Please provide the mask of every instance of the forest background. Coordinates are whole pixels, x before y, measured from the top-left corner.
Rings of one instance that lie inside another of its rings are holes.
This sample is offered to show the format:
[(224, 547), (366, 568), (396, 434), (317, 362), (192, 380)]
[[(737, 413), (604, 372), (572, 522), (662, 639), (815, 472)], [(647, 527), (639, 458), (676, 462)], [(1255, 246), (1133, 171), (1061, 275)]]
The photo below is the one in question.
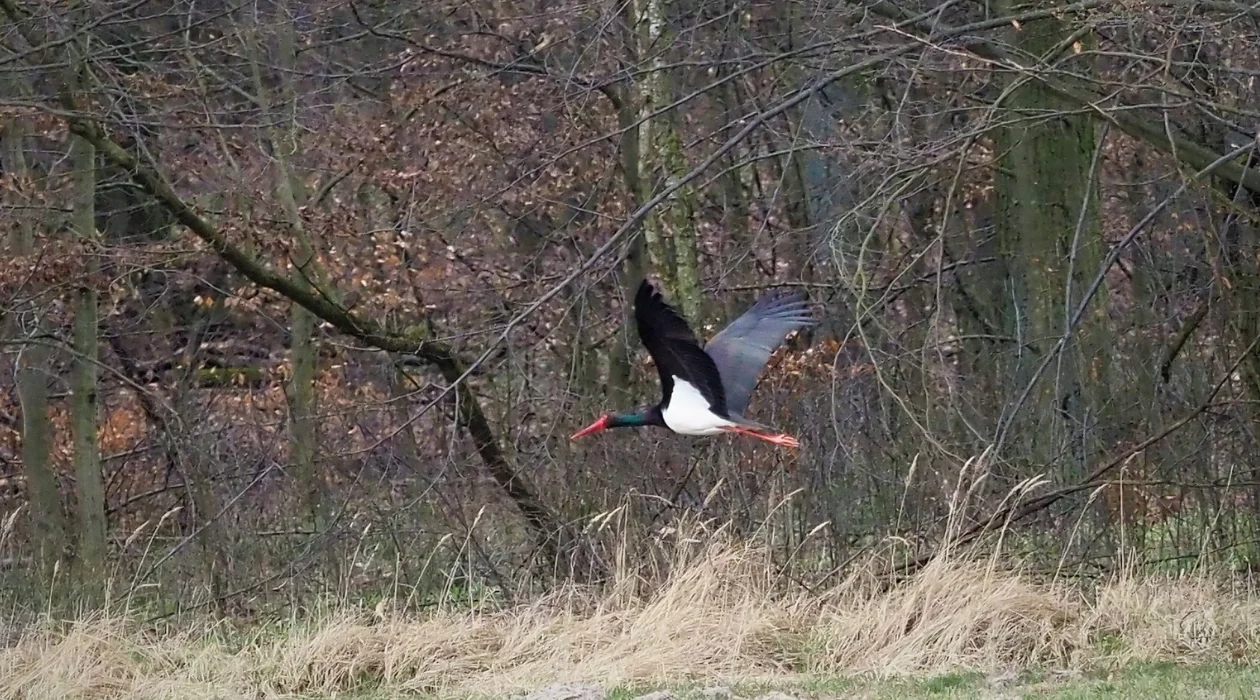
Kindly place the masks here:
[[(665, 577), (684, 522), (762, 545), (777, 579), (824, 587), (876, 556), (882, 576), (909, 577), (951, 547), (995, 541), (1031, 567), (1089, 578), (1128, 566), (1161, 573), (1206, 566), (1245, 579), (1260, 561), (1260, 171), (1260, 6), (1224, 0), (969, 2), (665, 0), (503, 2), (0, 0), (0, 228), (0, 485), (0, 582), (15, 601), (142, 609), (152, 620), (190, 611), (249, 618), (331, 599), (417, 611), (448, 603), (514, 605), (570, 584), (602, 585), (637, 560)], [(628, 298), (644, 275), (655, 279), (705, 338), (772, 286), (806, 289), (822, 322), (774, 356), (749, 413), (800, 437), (801, 449), (624, 430), (570, 444), (567, 436), (602, 412), (658, 400), (655, 374), (628, 320)]]

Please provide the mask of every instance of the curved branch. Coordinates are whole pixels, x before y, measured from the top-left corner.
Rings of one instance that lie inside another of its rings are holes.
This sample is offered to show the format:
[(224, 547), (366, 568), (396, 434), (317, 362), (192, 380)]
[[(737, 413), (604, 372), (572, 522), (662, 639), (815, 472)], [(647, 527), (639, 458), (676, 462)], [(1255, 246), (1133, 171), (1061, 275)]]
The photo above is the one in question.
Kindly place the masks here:
[[(318, 291), (290, 277), (276, 273), (263, 262), (231, 242), (212, 224), (197, 214), (166, 182), (156, 171), (139, 163), (136, 158), (105, 134), (97, 123), (82, 117), (70, 119), (70, 130), (94, 145), (100, 153), (116, 165), (127, 170), (142, 189), (160, 202), (183, 224), (244, 276), (259, 286), (270, 289), (300, 305), (340, 331), (374, 347), (391, 352), (414, 355), (439, 371), (445, 380), (453, 385), (463, 380), (466, 365), (447, 345), (422, 338), (422, 331), (393, 332), (373, 320), (351, 312)], [(517, 506), (542, 543), (550, 559), (559, 555), (556, 538), (567, 531), (509, 462), (476, 396), (465, 386), (465, 394), (458, 403), (460, 423), (468, 430), (478, 454), (494, 479)]]
[[(305, 308), (340, 331), (381, 350), (412, 354), (439, 371), (452, 389), (463, 381), (470, 369), (447, 345), (425, 339), (420, 331), (393, 332), (372, 319), (355, 314), (321, 293), (295, 279), (276, 273), (264, 262), (232, 243), (211, 223), (199, 215), (183, 200), (154, 168), (140, 162), (107, 134), (97, 122), (80, 111), (75, 96), (63, 89), (59, 95), (70, 131), (93, 145), (101, 155), (130, 174), (136, 184), (165, 207), (185, 226), (239, 272), (256, 284), (274, 291)], [(560, 543), (568, 545), (573, 542), (567, 528), (541, 501), (530, 486), (515, 470), (504, 453), (476, 395), (465, 386), (465, 395), (458, 403), (459, 421), (468, 430), (478, 454), (494, 479), (519, 509), (550, 560), (557, 561), (561, 552)], [(0, 11), (8, 16), (27, 42), (34, 46), (46, 46), (49, 42), (32, 27), (23, 25), (21, 11), (13, 0), (0, 0)]]

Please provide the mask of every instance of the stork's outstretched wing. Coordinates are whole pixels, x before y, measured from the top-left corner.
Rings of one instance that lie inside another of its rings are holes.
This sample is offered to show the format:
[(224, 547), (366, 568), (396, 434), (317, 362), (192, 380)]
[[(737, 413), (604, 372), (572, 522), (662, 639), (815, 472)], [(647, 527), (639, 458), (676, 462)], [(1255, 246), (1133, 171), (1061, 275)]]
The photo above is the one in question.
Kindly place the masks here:
[(770, 357), (791, 332), (814, 325), (815, 319), (801, 291), (774, 290), (762, 295), (752, 307), (711, 339), (705, 348), (706, 353), (712, 358), (721, 377), (728, 411), (732, 414), (742, 416), (762, 370)]

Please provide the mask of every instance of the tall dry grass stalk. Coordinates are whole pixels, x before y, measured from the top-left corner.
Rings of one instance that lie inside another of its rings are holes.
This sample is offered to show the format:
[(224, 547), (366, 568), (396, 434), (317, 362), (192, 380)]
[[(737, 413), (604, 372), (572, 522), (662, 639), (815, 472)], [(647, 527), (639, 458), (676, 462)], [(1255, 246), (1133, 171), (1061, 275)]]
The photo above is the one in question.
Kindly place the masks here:
[[(1148, 579), (1125, 573), (1089, 592), (1060, 581), (1030, 579), (995, 552), (951, 551), (893, 587), (881, 583), (887, 563), (874, 559), (820, 593), (786, 582), (764, 543), (734, 539), (726, 529), (692, 522), (653, 537), (614, 537), (615, 579), (601, 588), (568, 588), (515, 608), (477, 611), (442, 609), (411, 616), (348, 608), (246, 634), (187, 622), (180, 632), (159, 634), (125, 615), (92, 617), (68, 622), (45, 620), (0, 654), (0, 696), (30, 698), (135, 698), (279, 696), (303, 693), (330, 694), (374, 685), (384, 690), (499, 694), (557, 681), (599, 683), (785, 678), (807, 674), (873, 673), (881, 675), (963, 669), (989, 670), (1042, 664), (1075, 667), (1143, 660), (1255, 659), (1259, 650), (1260, 601), (1252, 591), (1229, 588), (1205, 575)], [(614, 512), (598, 525), (613, 530), (630, 520)]]

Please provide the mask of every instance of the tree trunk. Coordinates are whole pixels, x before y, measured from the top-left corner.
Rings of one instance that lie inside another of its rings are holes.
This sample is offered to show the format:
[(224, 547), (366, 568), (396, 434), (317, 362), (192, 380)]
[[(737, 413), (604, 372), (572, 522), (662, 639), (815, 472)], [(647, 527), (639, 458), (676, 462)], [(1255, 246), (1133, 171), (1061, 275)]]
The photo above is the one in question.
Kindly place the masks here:
[[(105, 571), (106, 533), (105, 490), (97, 436), (98, 374), (98, 318), (96, 280), (100, 265), (94, 256), (88, 256), (84, 280), (74, 294), (73, 348), (74, 352), (71, 386), (71, 424), (78, 503), (79, 551), (84, 592), (90, 600), (100, 593)], [(95, 150), (91, 142), (72, 134), (70, 144), (75, 189), (72, 220), (73, 233), (85, 241), (94, 240)]]
[[(787, 153), (781, 157), (786, 216), (793, 240), (788, 242), (795, 278), (808, 282), (810, 276), (811, 232), (816, 217), (810, 206), (810, 189), (806, 175), (804, 157), (799, 147), (806, 136), (807, 111), (810, 101), (781, 116), (786, 125), (787, 143), (778, 146)], [(778, 49), (785, 53), (799, 49), (795, 37), (800, 7), (792, 3), (784, 3), (779, 6), (779, 34), (782, 38)], [(779, 68), (789, 84), (800, 84), (806, 79), (800, 67), (789, 62)], [(813, 329), (807, 329), (797, 335), (797, 340), (804, 340)]]
[[(316, 417), (317, 405), (314, 383), (317, 371), (318, 346), (315, 334), (315, 316), (299, 304), (291, 305), (291, 354), (292, 372), (288, 388), (290, 414), (291, 460), (303, 506), (313, 530), (322, 531), (327, 525), (324, 490), (316, 460), (318, 434)], [(292, 172), (289, 156), (297, 151), (297, 133), (293, 123), (296, 117), (290, 78), (293, 65), (293, 39), (291, 22), (280, 7), (275, 18), (281, 31), (280, 47), (277, 52), (281, 77), (281, 95), (286, 101), (283, 118), (290, 127), (283, 131), (271, 126), (266, 131), (275, 167), (275, 194), (296, 244), (294, 281), (307, 288), (324, 287), (313, 243), (302, 222), (299, 206), (304, 197)], [(253, 75), (257, 99), (264, 123), (275, 124), (279, 115), (274, 114), (272, 102), (261, 73), (261, 46), (256, 35), (251, 42), (254, 54)]]
[[(1012, 90), (1006, 103), (1011, 125), (999, 129), (996, 151), (1001, 154), (995, 179), (997, 244), (1009, 267), (1004, 285), (989, 288), (992, 307), (1009, 309), (1000, 318), (1001, 333), (1015, 338), (1013, 388), (1020, 393), (1057, 339), (1066, 331), (1066, 323), (1099, 270), (1104, 248), (1096, 220), (1095, 125), (1089, 116), (1064, 114), (1060, 98), (1039, 83), (1030, 80)], [(1108, 340), (1104, 295), (1094, 295), (1090, 311), (1070, 342), (1039, 381), (1018, 432), (1028, 457), (1043, 465), (1060, 461), (1063, 454), (1075, 455), (1078, 469), (1084, 470), (1087, 447), (1098, 437), (1094, 428), (1108, 388), (1107, 348)], [(1051, 62), (1056, 57), (1046, 55), (1062, 42), (1069, 31), (1061, 21), (1047, 18), (1013, 33), (1022, 50)], [(1002, 296), (1014, 300), (1013, 305), (999, 301)], [(1010, 0), (1004, 10), (1015, 11)]]
[(65, 551), (65, 516), (50, 458), (51, 435), (48, 416), (47, 367), (47, 350), (42, 344), (34, 343), (23, 348), (16, 379), (17, 387), (22, 413), (22, 456), (33, 512), (34, 532), (42, 576), (49, 577)]
[[(644, 262), (645, 246), (643, 236), (634, 236), (620, 270), (620, 283), (625, 301), (622, 307), (622, 321), (618, 335), (609, 352), (609, 366), (608, 399), (614, 403), (628, 401), (631, 394), (631, 359), (635, 346), (632, 298), (644, 275)], [(618, 116), (618, 125), (621, 129), (620, 151), (622, 174), (632, 209), (637, 209), (643, 202), (643, 175), (639, 169), (644, 163), (642, 155), (641, 134), (644, 127), (635, 125), (639, 115), (634, 103), (635, 97), (633, 91), (627, 90), (620, 94), (612, 93)], [(627, 65), (637, 65), (639, 56), (638, 37), (635, 27), (635, 9), (633, 3), (623, 3), (623, 43)]]
[[(32, 343), (21, 348), (15, 372), (15, 380), (21, 412), (21, 455), (32, 507), (33, 530), (41, 576), (51, 577), (57, 562), (65, 553), (67, 524), (51, 461), (51, 438), (48, 414), (48, 350), (44, 344)], [(20, 188), (27, 177), (25, 125), (20, 117), (13, 117), (3, 126), (3, 162)], [(34, 254), (34, 227), (28, 216), (15, 213), (9, 241), (9, 253), (17, 258)], [(43, 324), (37, 321), (32, 329), (22, 329), (16, 318), (11, 319), (13, 338), (32, 333), (39, 336)], [(5, 82), (13, 95), (26, 94), (25, 87), (13, 74)], [(36, 308), (32, 315), (37, 319), (43, 315)]]
[[(640, 161), (639, 172), (642, 202), (650, 199), (659, 183), (663, 185), (683, 175), (687, 170), (678, 130), (676, 109), (648, 119), (647, 115), (673, 102), (675, 90), (666, 62), (668, 45), (673, 38), (668, 26), (670, 8), (666, 0), (639, 0), (638, 10), (644, 29), (640, 36), (640, 57), (651, 55), (651, 70), (640, 86), (642, 117), (639, 136)], [(694, 190), (690, 187), (684, 187), (675, 192), (669, 203), (647, 217), (644, 222), (648, 254), (659, 281), (674, 298), (687, 318), (698, 321), (702, 310), (698, 271), (698, 251), (693, 218)]]
[[(26, 142), (25, 125), (21, 117), (10, 117), (2, 126), (0, 146), (5, 168), (12, 173), (20, 188), (26, 176)], [(34, 228), (28, 216), (15, 211), (9, 214), (15, 221), (9, 242), (11, 255), (26, 256), (34, 251)], [(19, 81), (11, 75), (1, 82), (11, 96), (24, 95), (26, 91)]]

